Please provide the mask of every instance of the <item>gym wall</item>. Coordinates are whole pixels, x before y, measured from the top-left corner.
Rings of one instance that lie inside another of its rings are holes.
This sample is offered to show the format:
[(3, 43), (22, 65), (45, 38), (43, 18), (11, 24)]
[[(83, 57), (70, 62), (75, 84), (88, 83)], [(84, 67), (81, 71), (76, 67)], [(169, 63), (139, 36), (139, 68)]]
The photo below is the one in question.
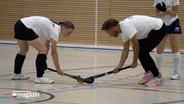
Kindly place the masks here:
[[(103, 23), (106, 19), (113, 18), (120, 20), (122, 20), (127, 17), (133, 15), (145, 15), (152, 16), (156, 17), (154, 10), (153, 3), (154, 0), (1, 0), (0, 3), (0, 40), (14, 40), (14, 33), (13, 29), (15, 22), (19, 19), (23, 17), (38, 15), (41, 16), (45, 16), (57, 22), (67, 20), (71, 20), (74, 24), (76, 29), (70, 37), (66, 37), (60, 36), (59, 43), (70, 44), (96, 45), (120, 46), (122, 46), (122, 44), (120, 36), (116, 38), (110, 37), (103, 31), (101, 31), (101, 27)], [(179, 16), (183, 31), (184, 33), (184, 1), (180, 0)], [(184, 36), (182, 33), (180, 40), (180, 48), (184, 50)], [(167, 41), (166, 48), (170, 48), (169, 39)]]

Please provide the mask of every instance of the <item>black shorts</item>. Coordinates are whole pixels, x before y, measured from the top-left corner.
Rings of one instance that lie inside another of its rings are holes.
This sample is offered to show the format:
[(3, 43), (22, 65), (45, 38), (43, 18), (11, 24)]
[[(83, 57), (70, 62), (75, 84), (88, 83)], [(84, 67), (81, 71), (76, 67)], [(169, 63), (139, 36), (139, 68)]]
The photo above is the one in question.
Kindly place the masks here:
[(163, 23), (162, 27), (158, 30), (152, 30), (149, 32), (148, 37), (144, 39), (138, 40), (139, 41), (140, 49), (141, 50), (143, 51), (144, 49), (144, 52), (151, 52), (161, 41), (165, 36), (166, 34), (166, 25)]
[(27, 40), (28, 41), (33, 40), (37, 38), (38, 38), (38, 36), (32, 29), (28, 29), (22, 22), (23, 21), (19, 20), (15, 23), (14, 30), (15, 33), (14, 38), (16, 39), (23, 40)]
[(166, 31), (167, 29), (167, 34), (181, 34), (182, 32), (180, 24), (179, 19), (176, 19), (172, 24), (166, 27), (167, 28)]

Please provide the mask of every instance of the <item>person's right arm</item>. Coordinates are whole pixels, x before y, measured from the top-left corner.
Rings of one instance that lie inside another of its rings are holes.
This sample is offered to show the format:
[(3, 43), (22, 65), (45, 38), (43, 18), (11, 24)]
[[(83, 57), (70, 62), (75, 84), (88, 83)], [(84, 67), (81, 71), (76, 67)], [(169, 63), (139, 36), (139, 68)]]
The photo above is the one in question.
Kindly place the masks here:
[(129, 52), (130, 40), (126, 41), (128, 42), (123, 43), (124, 48), (121, 54), (121, 57), (119, 63), (114, 70), (114, 73), (118, 73), (118, 70), (120, 67), (121, 69), (124, 64), (128, 56)]
[(57, 49), (57, 42), (56, 41), (52, 39), (51, 42), (52, 47), (51, 52), (54, 64), (58, 74), (63, 75), (64, 75), (64, 73), (60, 66), (59, 61)]

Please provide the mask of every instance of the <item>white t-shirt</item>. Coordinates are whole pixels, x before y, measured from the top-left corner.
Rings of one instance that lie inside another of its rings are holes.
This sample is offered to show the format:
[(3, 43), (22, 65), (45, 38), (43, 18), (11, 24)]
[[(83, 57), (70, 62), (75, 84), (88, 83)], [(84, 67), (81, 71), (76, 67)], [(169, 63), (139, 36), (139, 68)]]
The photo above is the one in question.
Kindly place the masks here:
[(61, 29), (59, 25), (55, 23), (54, 23), (49, 19), (45, 17), (37, 16), (33, 16), (29, 17), (26, 17), (21, 19), (21, 20), (26, 27), (33, 30), (39, 37), (42, 40), (46, 41), (51, 39), (51, 38), (55, 40), (56, 41), (58, 41), (59, 36)]
[[(163, 1), (166, 5), (166, 7), (168, 10), (172, 10), (172, 7), (178, 5), (179, 5), (179, 0), (155, 0), (153, 6), (156, 7), (157, 3), (162, 3)], [(174, 22), (178, 17), (178, 15), (177, 15), (174, 17), (170, 15), (166, 15), (160, 18), (163, 20), (166, 25), (167, 26), (171, 25), (173, 21)]]
[[(141, 39), (147, 38), (150, 31), (153, 30), (158, 30), (162, 27), (163, 23), (164, 22), (160, 19), (158, 18), (148, 17), (150, 16), (137, 15), (133, 15), (135, 16), (131, 16), (127, 18), (122, 21), (119, 22), (121, 28), (122, 34), (121, 32), (121, 36), (123, 40), (123, 42), (128, 42), (126, 41), (130, 40), (135, 34), (138, 40)], [(156, 33), (155, 35), (157, 35)]]

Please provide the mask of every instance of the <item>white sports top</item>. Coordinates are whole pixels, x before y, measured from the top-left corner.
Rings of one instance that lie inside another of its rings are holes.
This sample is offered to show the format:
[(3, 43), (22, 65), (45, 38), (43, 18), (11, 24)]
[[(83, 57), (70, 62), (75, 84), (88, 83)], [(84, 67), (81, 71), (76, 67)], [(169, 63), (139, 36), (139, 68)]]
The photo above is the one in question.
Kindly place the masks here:
[(33, 16), (29, 17), (26, 17), (21, 19), (21, 20), (26, 27), (33, 30), (39, 37), (41, 40), (46, 41), (51, 39), (51, 38), (55, 40), (56, 41), (58, 41), (59, 36), (61, 29), (59, 25), (55, 23), (54, 23), (49, 19), (45, 17), (39, 16)]
[[(179, 5), (179, 0), (155, 0), (153, 5), (154, 7), (158, 4), (156, 3), (160, 3), (164, 2), (166, 4), (166, 8), (169, 10), (172, 10), (172, 7), (178, 5)], [(178, 17), (178, 15), (177, 15), (174, 17), (170, 15), (166, 15), (160, 18), (164, 21), (164, 22), (166, 25), (167, 26), (171, 25), (173, 21), (174, 22)]]
[[(163, 23), (164, 22), (160, 19), (158, 18), (148, 17), (150, 16), (137, 15), (133, 15), (135, 16), (131, 16), (125, 19), (119, 23), (121, 28), (122, 33), (121, 34), (121, 38), (122, 36), (123, 43), (128, 41), (129, 40), (130, 40), (135, 34), (138, 40), (141, 39), (147, 38), (150, 31), (153, 30), (158, 30), (162, 27)], [(155, 35), (157, 35), (156, 33)]]

